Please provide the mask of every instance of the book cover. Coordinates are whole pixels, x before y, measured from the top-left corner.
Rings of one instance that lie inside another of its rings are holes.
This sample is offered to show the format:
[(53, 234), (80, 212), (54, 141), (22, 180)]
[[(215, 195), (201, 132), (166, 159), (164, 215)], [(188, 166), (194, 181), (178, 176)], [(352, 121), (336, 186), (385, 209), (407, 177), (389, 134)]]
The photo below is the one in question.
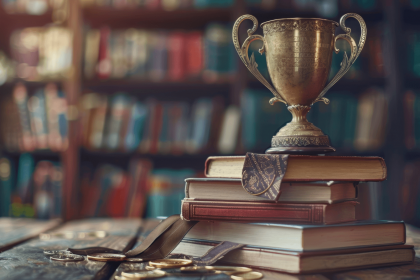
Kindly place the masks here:
[(355, 221), (355, 202), (347, 202), (330, 205), (331, 204), (301, 204), (283, 203), (261, 202), (214, 201), (203, 201), (192, 199), (184, 199), (182, 203), (182, 219), (189, 221), (214, 221), (261, 222), (280, 222), (298, 224), (331, 224)]

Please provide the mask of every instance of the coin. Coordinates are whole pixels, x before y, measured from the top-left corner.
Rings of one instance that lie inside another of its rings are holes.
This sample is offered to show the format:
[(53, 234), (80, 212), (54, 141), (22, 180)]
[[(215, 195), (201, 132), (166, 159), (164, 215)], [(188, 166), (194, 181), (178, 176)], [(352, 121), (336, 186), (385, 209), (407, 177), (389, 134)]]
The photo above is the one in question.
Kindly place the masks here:
[(203, 273), (207, 273), (211, 272), (217, 274), (222, 273), (222, 271), (207, 269), (206, 266), (189, 266), (187, 267), (181, 267), (180, 270), (182, 272), (188, 272)]
[(124, 277), (134, 279), (143, 279), (154, 278), (158, 278), (162, 277), (166, 275), (166, 272), (165, 272), (161, 270), (154, 270), (152, 271), (146, 271), (128, 272), (123, 272), (120, 274)]
[(69, 254), (72, 252), (65, 250), (44, 250), (44, 255), (49, 256), (58, 255), (62, 255)]
[(153, 270), (160, 269), (152, 266), (146, 266), (145, 269), (148, 270)]
[(251, 271), (253, 272), (240, 273), (242, 274), (236, 275), (231, 275), (231, 279), (238, 280), (255, 280), (263, 278), (263, 274), (259, 272)]
[(121, 254), (105, 253), (95, 253), (87, 256), (88, 260), (100, 261), (105, 262), (120, 261), (124, 261), (126, 258), (126, 256)]
[(130, 262), (135, 262), (135, 263), (139, 262), (143, 262), (143, 259), (139, 258), (128, 258), (123, 261)]
[(213, 270), (220, 271), (226, 274), (231, 275), (242, 273), (251, 272), (252, 270), (251, 268), (245, 267), (226, 266), (205, 266), (205, 268), (209, 270)]
[(149, 261), (149, 265), (152, 266), (159, 268), (174, 268), (188, 266), (192, 264), (192, 262), (191, 260), (181, 259), (158, 259), (160, 260)]
[(79, 255), (73, 254), (69, 253), (71, 254), (64, 254), (54, 255), (50, 257), (51, 260), (56, 261), (69, 262), (73, 262), (84, 261), (85, 259), (84, 257)]

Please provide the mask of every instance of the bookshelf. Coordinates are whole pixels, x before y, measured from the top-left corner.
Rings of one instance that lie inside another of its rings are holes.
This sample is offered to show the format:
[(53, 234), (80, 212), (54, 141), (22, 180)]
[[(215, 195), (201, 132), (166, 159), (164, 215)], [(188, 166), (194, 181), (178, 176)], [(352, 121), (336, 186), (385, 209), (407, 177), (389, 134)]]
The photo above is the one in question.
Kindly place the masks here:
[[(241, 95), (245, 88), (263, 89), (262, 85), (251, 76), (238, 59), (236, 75), (209, 84), (200, 78), (181, 81), (162, 80), (155, 82), (145, 79), (85, 79), (82, 73), (84, 38), (84, 26), (88, 24), (90, 28), (100, 28), (105, 25), (113, 29), (138, 28), (154, 30), (158, 29), (173, 30), (203, 30), (209, 22), (233, 22), (242, 14), (249, 13), (257, 17), (260, 23), (270, 19), (288, 17), (322, 17), (313, 10), (299, 10), (290, 0), (278, 2), (276, 9), (268, 10), (247, 5), (245, 0), (235, 0), (233, 6), (227, 8), (183, 9), (173, 11), (137, 9), (116, 9), (108, 7), (82, 7), (80, 1), (68, 0), (68, 16), (64, 25), (73, 32), (72, 46), (73, 50), (71, 74), (63, 81), (59, 81), (66, 94), (68, 105), (68, 128), (69, 146), (63, 153), (34, 152), (35, 158), (55, 158), (61, 161), (64, 174), (63, 186), (64, 218), (70, 220), (78, 217), (73, 207), (77, 202), (77, 194), (80, 190), (80, 163), (87, 160), (97, 164), (108, 162), (126, 168), (130, 158), (146, 158), (152, 161), (157, 168), (190, 168), (201, 170), (207, 156), (216, 154), (183, 154), (179, 156), (142, 154), (137, 152), (97, 151), (88, 150), (80, 145), (80, 117), (79, 105), (83, 94), (89, 91), (94, 91), (103, 94), (113, 94), (118, 91), (126, 91), (135, 96), (143, 99), (151, 95), (159, 100), (173, 100), (180, 101), (200, 97), (211, 97), (221, 94), (225, 99), (227, 105), (240, 105)], [(353, 149), (337, 151), (337, 155), (383, 155), (388, 165), (389, 178), (380, 212), (385, 213), (382, 218), (398, 218), (400, 214), (394, 210), (398, 205), (388, 198), (398, 196), (398, 186), (402, 178), (406, 152), (403, 141), (403, 110), (401, 94), (406, 86), (417, 85), (418, 79), (412, 78), (405, 80), (402, 69), (402, 46), (397, 43), (404, 39), (400, 31), (404, 21), (409, 23), (420, 14), (419, 11), (410, 11), (396, 0), (378, 2), (373, 10), (348, 10), (340, 4), (338, 14), (333, 19), (338, 20), (341, 15), (349, 11), (358, 13), (367, 21), (369, 41), (369, 26), (381, 23), (387, 26), (387, 34), (384, 41), (390, 59), (386, 67), (388, 77), (361, 77), (357, 79), (342, 79), (333, 87), (332, 91), (348, 91), (358, 96), (367, 88), (373, 86), (383, 88), (389, 100), (388, 117), (388, 127), (384, 147), (377, 151), (367, 152), (358, 152)], [(15, 29), (34, 26), (43, 26), (51, 24), (52, 12), (37, 16), (21, 14), (7, 14), (0, 9), (0, 24), (3, 28), (0, 37), (0, 50), (10, 53), (9, 37)], [(0, 94), (7, 92), (20, 80), (14, 80), (0, 87)], [(43, 82), (24, 82), (27, 87), (36, 88), (46, 84)], [(19, 153), (4, 154), (18, 158)], [(335, 95), (328, 93), (329, 99), (334, 101)], [(262, 152), (266, 148), (262, 147), (254, 152)], [(236, 153), (244, 153), (239, 148)]]

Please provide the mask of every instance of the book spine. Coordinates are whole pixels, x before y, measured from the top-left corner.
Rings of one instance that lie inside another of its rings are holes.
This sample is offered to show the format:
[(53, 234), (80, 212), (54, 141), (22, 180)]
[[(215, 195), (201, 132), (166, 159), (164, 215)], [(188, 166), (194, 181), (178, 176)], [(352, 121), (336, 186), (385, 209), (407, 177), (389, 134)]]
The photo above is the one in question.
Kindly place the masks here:
[(201, 202), (184, 200), (181, 207), (183, 219), (193, 221), (207, 221), (216, 220), (223, 221), (258, 222), (280, 222), (308, 224), (325, 224), (325, 213), (326, 205), (322, 204), (286, 204), (264, 203), (258, 203), (216, 202)]

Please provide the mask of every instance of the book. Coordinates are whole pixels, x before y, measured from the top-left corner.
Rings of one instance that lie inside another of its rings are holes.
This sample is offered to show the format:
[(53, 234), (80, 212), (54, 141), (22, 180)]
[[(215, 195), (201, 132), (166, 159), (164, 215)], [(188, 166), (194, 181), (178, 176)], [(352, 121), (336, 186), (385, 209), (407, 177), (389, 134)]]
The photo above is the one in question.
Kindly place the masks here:
[[(310, 156), (290, 155), (288, 161), (287, 169), (283, 179), (284, 182), (291, 181), (324, 181), (328, 180), (337, 181), (382, 181), (386, 179), (387, 171), (384, 159), (379, 157), (336, 156)], [(241, 178), (245, 156), (221, 156), (219, 157), (210, 157), (206, 160), (205, 167), (205, 173), (207, 177), (234, 178)]]
[[(315, 203), (326, 203), (330, 204), (355, 199), (357, 195), (357, 190), (352, 182), (332, 182), (288, 183), (281, 183), (281, 194), (278, 202)], [(254, 196), (246, 192), (243, 188), (240, 179), (202, 178), (190, 178), (185, 180), (185, 198), (189, 198), (203, 200), (238, 201), (267, 201), (266, 197)], [(222, 192), (223, 196), (220, 195)]]
[[(384, 246), (350, 249), (333, 250), (329, 251), (301, 252), (283, 250), (280, 248), (268, 248), (252, 246), (247, 246), (227, 253), (217, 264), (244, 266), (260, 269), (264, 269), (290, 273), (294, 274), (301, 273), (323, 273), (341, 270), (360, 269), (373, 267), (410, 264), (414, 262), (415, 253), (412, 245), (397, 245), (395, 246)], [(200, 241), (184, 239), (172, 252), (172, 254), (184, 254), (195, 257), (200, 257), (218, 243), (207, 241)]]
[(184, 199), (182, 202), (181, 213), (182, 219), (189, 221), (210, 221), (247, 222), (278, 222), (298, 224), (334, 224), (355, 221), (355, 206), (356, 202), (347, 202), (332, 204), (299, 204), (267, 202), (249, 202), (227, 201), (201, 201), (193, 199)]
[(352, 248), (389, 245), (397, 245), (405, 243), (405, 224), (401, 221), (386, 221), (376, 220), (372, 221), (366, 220), (347, 223), (327, 225), (295, 225), (275, 223), (239, 223), (219, 221), (203, 222), (199, 222), (189, 231), (185, 237), (189, 239), (219, 241), (228, 241), (243, 244), (271, 248), (281, 248), (285, 250), (308, 251), (347, 248)]
[(36, 141), (36, 145), (38, 149), (45, 149), (49, 148), (48, 145), (48, 140), (47, 136), (48, 136), (47, 118), (45, 98), (44, 90), (38, 89), (34, 95), (29, 98), (27, 105), (28, 106), (32, 130), (34, 133)]

